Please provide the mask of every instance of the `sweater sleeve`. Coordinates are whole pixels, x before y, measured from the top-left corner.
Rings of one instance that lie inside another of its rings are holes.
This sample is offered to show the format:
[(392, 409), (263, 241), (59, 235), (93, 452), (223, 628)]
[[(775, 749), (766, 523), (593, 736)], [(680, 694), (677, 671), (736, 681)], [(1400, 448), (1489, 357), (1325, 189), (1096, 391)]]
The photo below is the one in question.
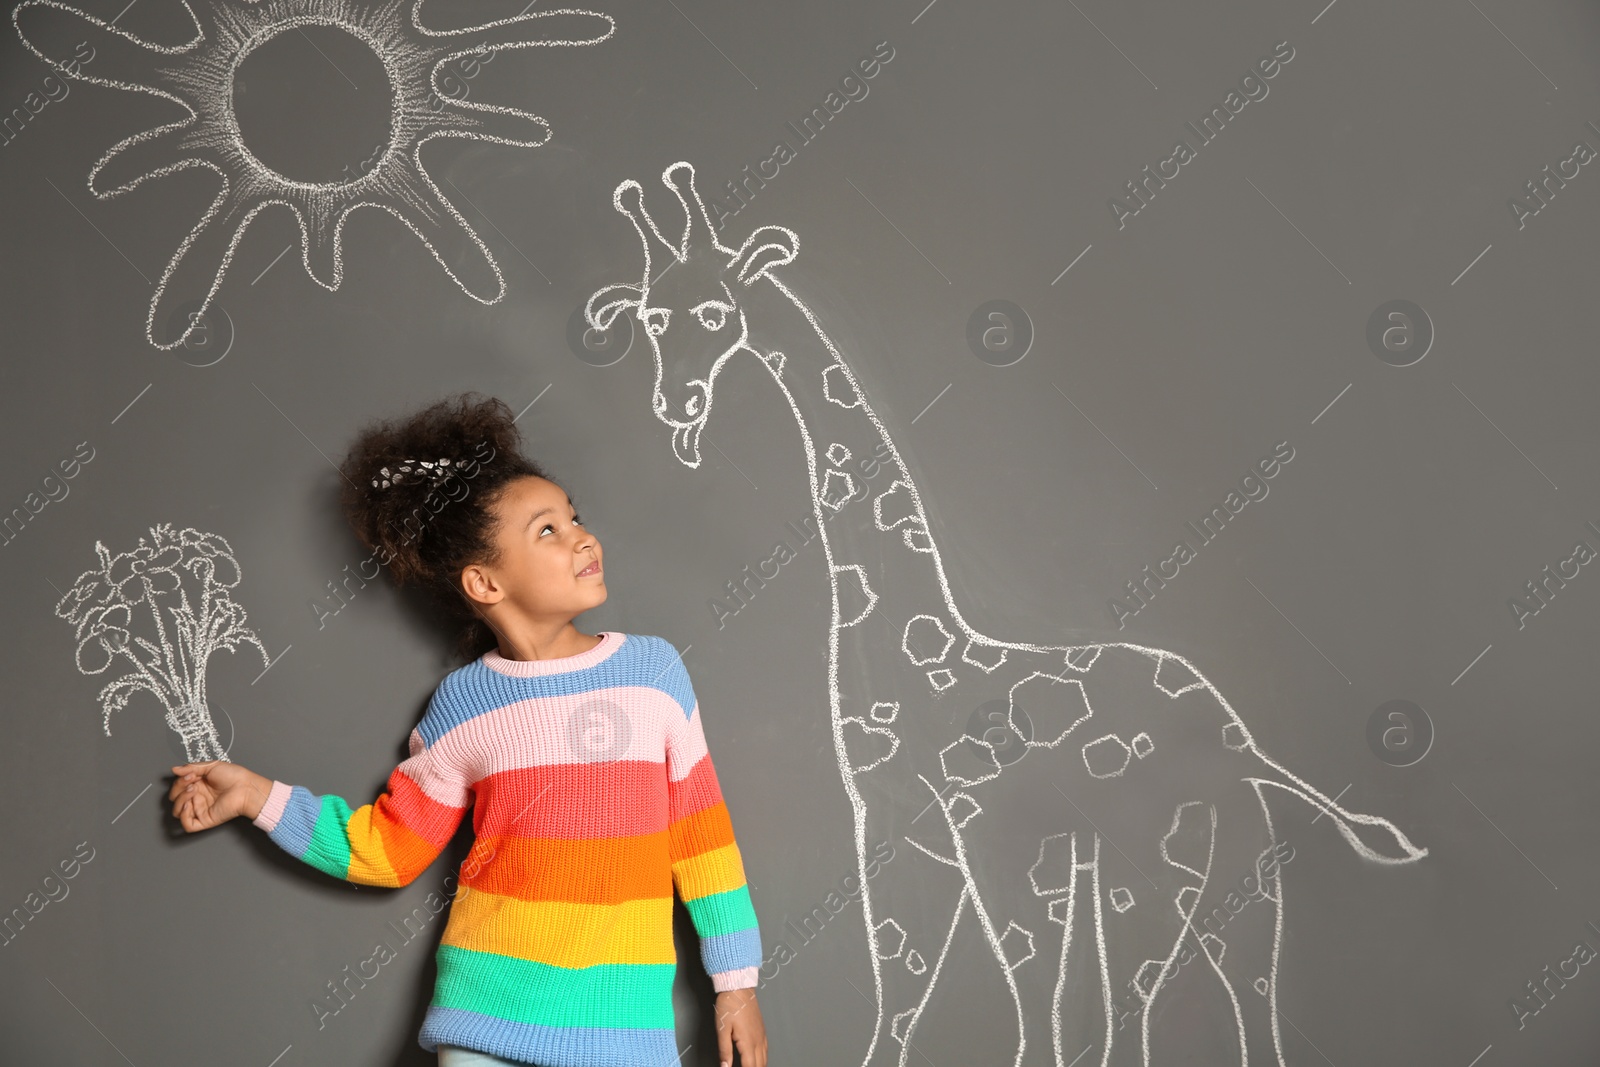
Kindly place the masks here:
[(343, 798), (331, 794), (317, 795), (303, 787), (276, 780), (254, 824), (267, 832), (272, 840), (291, 855), (332, 876), (363, 885), (394, 887), (408, 885), (435, 860), (454, 834), (471, 803), (471, 783), (439, 745), (426, 742), (420, 725), (409, 734), (409, 756), (390, 773), (386, 791), (371, 803), (353, 810)]
[(670, 708), (666, 739), (669, 842), (674, 883), (699, 935), (701, 960), (717, 992), (757, 986), (762, 953), (757, 920), (746, 881), (740, 852), (703, 732), (699, 708), (685, 668), (675, 648), (666, 645), (672, 661), (661, 673), (660, 682), (677, 700), (677, 706)]

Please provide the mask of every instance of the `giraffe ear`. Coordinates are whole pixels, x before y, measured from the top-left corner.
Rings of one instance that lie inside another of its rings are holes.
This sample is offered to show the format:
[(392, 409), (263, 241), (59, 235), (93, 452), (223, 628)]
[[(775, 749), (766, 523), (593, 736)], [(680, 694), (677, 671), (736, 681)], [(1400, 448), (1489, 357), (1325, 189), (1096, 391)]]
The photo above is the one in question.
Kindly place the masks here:
[(766, 274), (770, 268), (792, 262), (798, 251), (798, 236), (787, 228), (774, 225), (765, 225), (752, 232), (734, 258), (738, 266), (737, 280), (747, 286)]
[(617, 283), (596, 291), (588, 300), (585, 311), (586, 319), (593, 328), (601, 330), (609, 329), (619, 314), (626, 308), (638, 306), (642, 290), (640, 286), (627, 283)]

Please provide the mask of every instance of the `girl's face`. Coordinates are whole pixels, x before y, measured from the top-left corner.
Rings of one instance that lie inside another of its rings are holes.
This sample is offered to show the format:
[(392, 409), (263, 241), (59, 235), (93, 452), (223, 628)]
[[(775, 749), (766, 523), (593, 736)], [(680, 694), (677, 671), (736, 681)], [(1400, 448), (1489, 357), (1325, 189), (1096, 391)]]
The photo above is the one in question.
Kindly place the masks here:
[(470, 595), (490, 606), (536, 624), (563, 623), (605, 602), (607, 598), (600, 541), (584, 527), (566, 492), (557, 483), (530, 475), (511, 482), (495, 506), (499, 519), (496, 541), (501, 552), (501, 563), (491, 568), (473, 564), (462, 574)]

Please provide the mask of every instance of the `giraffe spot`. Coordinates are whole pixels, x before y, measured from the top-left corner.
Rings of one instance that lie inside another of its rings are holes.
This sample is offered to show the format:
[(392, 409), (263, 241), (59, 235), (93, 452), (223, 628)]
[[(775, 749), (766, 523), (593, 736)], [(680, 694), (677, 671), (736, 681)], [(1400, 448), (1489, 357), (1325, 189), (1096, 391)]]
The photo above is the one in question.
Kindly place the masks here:
[(1116, 887), (1110, 890), (1109, 897), (1113, 909), (1120, 914), (1125, 912), (1133, 907), (1135, 902), (1130, 890), (1126, 887)]
[(852, 716), (841, 720), (846, 752), (852, 773), (861, 773), (869, 770), (893, 756), (898, 749), (899, 739), (893, 731), (884, 727), (868, 726), (861, 718)]
[(1069, 649), (1064, 658), (1066, 665), (1074, 670), (1081, 672), (1087, 672), (1098, 658), (1104, 646), (1092, 645)]
[(838, 511), (856, 495), (856, 484), (852, 475), (835, 470), (829, 470), (824, 477), (822, 489), (819, 494), (821, 501), (834, 511)]
[(1097, 778), (1117, 777), (1123, 774), (1131, 759), (1131, 750), (1116, 734), (1108, 734), (1085, 745), (1082, 752), (1084, 762), (1090, 774)]
[[(891, 959), (900, 956), (906, 940), (906, 933), (899, 923), (891, 918), (886, 918), (875, 925), (874, 929), (877, 935), (877, 954), (880, 959)], [(889, 944), (893, 946), (893, 952), (884, 951)]]
[(1215, 935), (1208, 932), (1200, 936), (1199, 940), (1209, 959), (1215, 962), (1220, 962), (1225, 952), (1225, 943)]
[(1029, 746), (1056, 747), (1079, 725), (1091, 717), (1092, 713), (1082, 682), (1077, 679), (1036, 672), (1012, 686), (1010, 693), (1012, 730), (1025, 740), (1031, 735), (1021, 728), (1019, 710), (1025, 713), (1026, 719), (1032, 725), (1031, 740), (1025, 741)]
[(836, 467), (842, 467), (850, 458), (852, 453), (849, 448), (839, 442), (834, 442), (829, 447), (826, 453), (829, 463)]
[(905, 544), (911, 550), (930, 554), (934, 552), (933, 542), (926, 529), (919, 526), (914, 527), (907, 527), (901, 535)]
[(1153, 741), (1147, 732), (1141, 732), (1132, 739), (1132, 746), (1134, 753), (1138, 758), (1145, 759), (1154, 749)]
[(826, 398), (844, 408), (849, 409), (861, 406), (863, 402), (853, 380), (842, 363), (834, 363), (827, 366), (822, 372), (824, 394)]
[(907, 1042), (910, 1029), (914, 1024), (919, 1010), (914, 1007), (894, 1015), (891, 1025), (891, 1032), (895, 1039), (903, 1045)]
[(1164, 960), (1147, 959), (1137, 971), (1133, 980), (1136, 989), (1143, 999), (1147, 1001), (1152, 998), (1163, 978), (1162, 973), (1165, 964)]
[(999, 939), (1003, 957), (1006, 961), (1006, 970), (1011, 971), (1034, 956), (1035, 952), (1034, 938), (1031, 932), (1010, 921), (1006, 931)]
[(1270, 988), (1268, 981), (1265, 977), (1259, 977), (1253, 980), (1253, 986), (1258, 993), (1263, 996), (1267, 996)]
[(964, 662), (979, 667), (987, 673), (991, 673), (1007, 660), (1007, 651), (1003, 648), (986, 643), (981, 644), (974, 640), (969, 640), (962, 653), (961, 657)]
[(1054, 898), (1049, 903), (1047, 909), (1048, 916), (1051, 921), (1064, 926), (1069, 924), (1072, 900), (1072, 896), (1068, 895)]
[(869, 715), (874, 721), (885, 724), (892, 723), (895, 719), (899, 709), (899, 702), (878, 702), (873, 705)]
[(1192, 918), (1200, 896), (1201, 891), (1199, 887), (1189, 886), (1180, 890), (1175, 899), (1176, 905), (1180, 915), (1186, 920)]
[(946, 667), (927, 672), (928, 679), (935, 691), (941, 691), (955, 685), (955, 677), (953, 672)]
[(1075, 859), (1071, 833), (1050, 835), (1041, 840), (1037, 861), (1029, 868), (1028, 876), (1034, 893), (1039, 896), (1049, 896), (1067, 892), (1071, 885), (1071, 877)]
[(910, 662), (918, 666), (943, 662), (955, 641), (940, 618), (930, 614), (919, 614), (911, 618), (904, 627), (902, 641), (902, 650)]
[(1215, 812), (1213, 807), (1198, 801), (1182, 802), (1175, 807), (1171, 826), (1160, 842), (1160, 851), (1164, 861), (1170, 866), (1186, 871), (1202, 881), (1206, 880), (1215, 832)]
[(964, 792), (959, 792), (951, 798), (948, 809), (952, 823), (958, 829), (964, 829), (968, 821), (983, 810), (973, 797)]
[(905, 964), (907, 968), (912, 974), (919, 975), (923, 974), (926, 970), (926, 963), (920, 953), (916, 950), (912, 950), (906, 955)]
[(1231, 722), (1222, 728), (1223, 742), (1226, 747), (1235, 751), (1242, 751), (1248, 746), (1249, 740), (1243, 725), (1237, 722)]
[(879, 531), (887, 531), (907, 522), (926, 528), (917, 504), (908, 489), (908, 483), (897, 478), (885, 491), (874, 498), (874, 518)]
[(1153, 680), (1154, 686), (1170, 697), (1175, 698), (1188, 690), (1204, 685), (1196, 673), (1181, 657), (1168, 653), (1161, 655)]
[(833, 565), (831, 572), (832, 579), (840, 601), (840, 628), (856, 625), (867, 618), (872, 611), (878, 599), (877, 594), (873, 591), (862, 566), (858, 564)]
[(974, 785), (998, 776), (1002, 769), (992, 747), (983, 740), (964, 735), (940, 751), (941, 766), (946, 780), (965, 785)]

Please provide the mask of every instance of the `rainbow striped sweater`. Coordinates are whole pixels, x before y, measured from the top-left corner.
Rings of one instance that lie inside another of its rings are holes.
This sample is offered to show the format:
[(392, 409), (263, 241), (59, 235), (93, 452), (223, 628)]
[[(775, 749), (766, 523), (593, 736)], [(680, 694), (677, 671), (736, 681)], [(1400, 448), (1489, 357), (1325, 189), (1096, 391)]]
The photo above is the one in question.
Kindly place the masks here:
[(381, 797), (353, 811), (343, 798), (276, 781), (255, 823), (290, 854), (328, 874), (364, 885), (403, 886), (417, 878), (440, 853), (471, 806), (475, 835), (437, 952), (437, 983), (418, 1038), (425, 1051), (451, 1044), (545, 1067), (629, 1067), (678, 1064), (671, 993), (676, 966), (671, 913), (675, 886), (699, 934), (701, 960), (717, 991), (756, 986), (762, 957), (758, 927), (738, 847), (705, 740), (696, 698), (677, 649), (662, 637), (603, 632), (598, 646), (573, 656), (532, 661), (510, 660), (493, 651), (445, 676), (409, 739), (410, 756), (393, 771)]

